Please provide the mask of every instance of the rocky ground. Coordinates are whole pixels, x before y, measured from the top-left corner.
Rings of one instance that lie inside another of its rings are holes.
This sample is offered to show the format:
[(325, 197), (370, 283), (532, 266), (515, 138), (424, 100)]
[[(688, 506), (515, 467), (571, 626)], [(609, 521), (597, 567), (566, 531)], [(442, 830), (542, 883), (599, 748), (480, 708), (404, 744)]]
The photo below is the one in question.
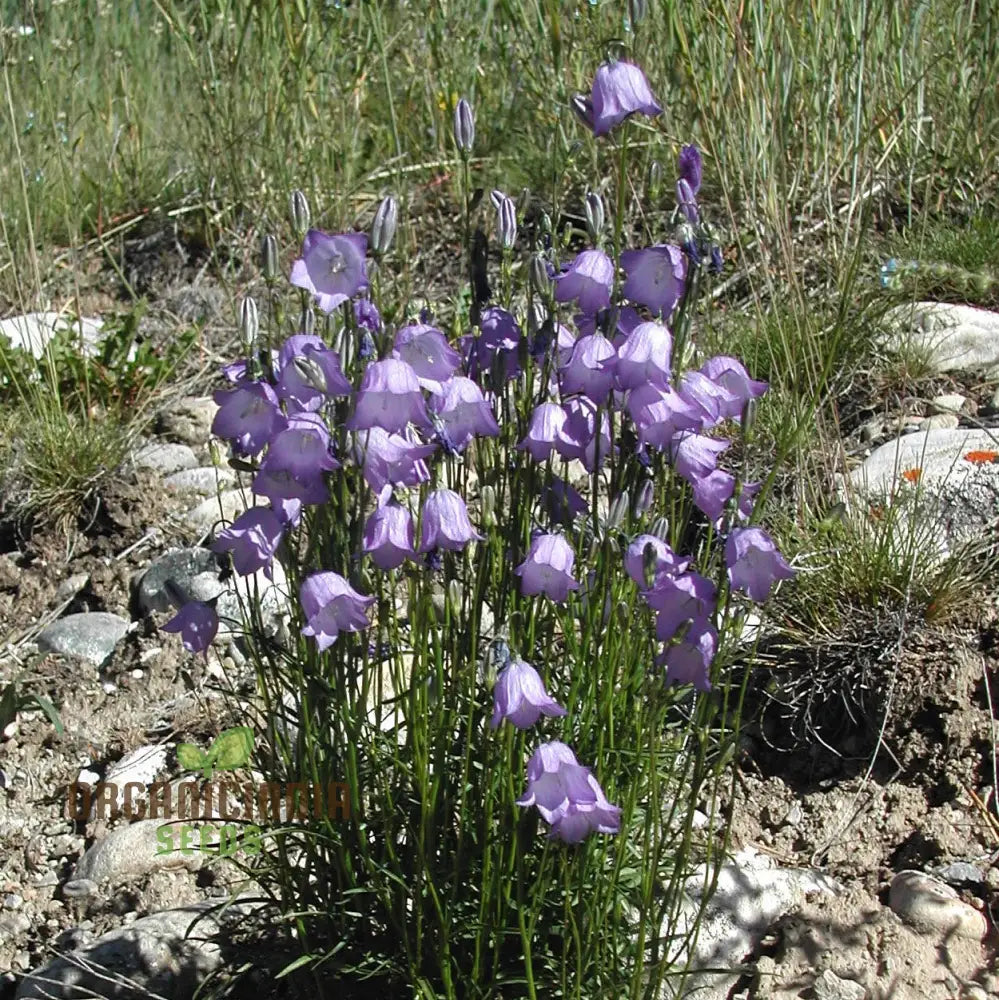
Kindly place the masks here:
[[(74, 781), (179, 781), (178, 743), (207, 747), (220, 731), (241, 721), (240, 704), (253, 685), (232, 634), (219, 638), (219, 656), (193, 657), (159, 627), (169, 616), (168, 579), (197, 600), (217, 596), (237, 616), (238, 595), (205, 545), (222, 516), (231, 519), (245, 503), (233, 470), (213, 465), (208, 443), (214, 404), (200, 395), (166, 409), (108, 494), (99, 520), (76, 536), (41, 529), (24, 538), (9, 526), (0, 533), (0, 687), (16, 676), (23, 690), (51, 698), (65, 730), (60, 734), (41, 710), (25, 710), (0, 736), (0, 997), (186, 995), (221, 963), (242, 909), (208, 916), (206, 942), (183, 942), (185, 930), (213, 904), (250, 888), (235, 865), (224, 860), (156, 854), (156, 820), (68, 818), (65, 788)], [(940, 626), (904, 624), (876, 653), (865, 711), (848, 725), (821, 727), (822, 709), (812, 718), (813, 745), (787, 740), (786, 718), (767, 710), (743, 743), (731, 813), (734, 860), (725, 870), (698, 946), (701, 965), (739, 965), (728, 976), (699, 976), (694, 996), (832, 1000), (927, 1000), (999, 996), (995, 918), (999, 910), (996, 713), (999, 696), (999, 589), (999, 584), (977, 592), (974, 603)], [(999, 316), (975, 313), (950, 321), (918, 318), (915, 327), (942, 340), (939, 392), (892, 412), (870, 414), (844, 446), (856, 465), (855, 486), (883, 485), (885, 456), (902, 434), (922, 484), (933, 487), (947, 516), (946, 545), (995, 529), (999, 511), (999, 465), (965, 455), (992, 452), (988, 427), (999, 410), (996, 396)], [(269, 613), (280, 611), (280, 591), (264, 595)], [(138, 983), (136, 994), (112, 983), (123, 976)], [(873, 638), (860, 636), (856, 649), (874, 648)], [(262, 996), (260, 982), (243, 989)]]

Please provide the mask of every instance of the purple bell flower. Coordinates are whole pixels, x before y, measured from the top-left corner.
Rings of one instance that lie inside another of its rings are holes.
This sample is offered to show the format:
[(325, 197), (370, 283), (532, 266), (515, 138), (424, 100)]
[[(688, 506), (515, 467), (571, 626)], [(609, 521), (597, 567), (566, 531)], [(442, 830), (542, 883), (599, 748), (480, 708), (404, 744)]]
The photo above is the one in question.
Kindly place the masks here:
[(495, 418), (479, 387), (470, 379), (463, 376), (454, 376), (442, 385), (441, 391), (430, 398), (429, 409), (441, 422), (446, 430), (449, 440), (457, 452), (462, 452), (474, 436), (499, 436), (500, 430)]
[(690, 144), (682, 147), (678, 156), (678, 178), (685, 180), (693, 195), (698, 193), (701, 185), (703, 168), (702, 157), (696, 145)]
[(663, 388), (668, 384), (671, 373), (672, 336), (666, 326), (653, 322), (647, 322), (641, 324), (632, 331), (618, 350), (617, 383), (622, 390), (633, 389), (650, 382)]
[[(644, 534), (637, 537), (628, 545), (624, 558), (624, 565), (627, 573), (643, 591), (652, 589), (661, 578), (674, 577), (686, 570), (690, 560), (678, 557), (667, 543), (655, 535)], [(646, 552), (651, 547), (651, 558)]]
[(571, 547), (562, 534), (542, 534), (534, 538), (525, 561), (513, 571), (521, 577), (521, 593), (525, 595), (544, 594), (558, 604), (567, 601), (569, 590), (579, 590), (579, 584), (571, 574), (575, 556)]
[(355, 300), (353, 308), (356, 322), (361, 329), (373, 334), (380, 332), (382, 325), (381, 315), (374, 303), (368, 297)]
[(498, 362), (502, 380), (508, 381), (520, 374), (519, 347), (523, 334), (513, 315), (500, 307), (492, 307), (483, 310), (480, 319), (480, 333), (464, 335), (458, 343), (465, 360), (466, 372), (470, 378), (477, 379), (491, 375)]
[[(692, 226), (696, 226), (699, 222), (699, 210), (696, 197), (688, 181), (684, 178), (680, 178), (676, 184), (676, 197), (678, 205), (687, 222)], [(687, 243), (688, 252), (695, 263), (699, 263), (701, 258), (701, 251), (692, 240)], [(693, 247), (693, 251), (689, 248)]]
[(318, 411), (328, 398), (352, 395), (353, 387), (343, 374), (339, 355), (328, 348), (318, 337), (298, 334), (288, 338), (279, 353), (278, 364), (280, 373), (276, 387), (277, 395), (293, 409), (300, 411)]
[(384, 504), (380, 503), (365, 524), (363, 539), (363, 551), (371, 555), (373, 563), (384, 571), (398, 568), (407, 558), (415, 561), (414, 536), (414, 527), (411, 514), (405, 507), (391, 501)]
[(430, 476), (425, 460), (437, 450), (438, 445), (434, 443), (420, 444), (410, 439), (408, 431), (405, 435), (391, 434), (378, 426), (356, 433), (354, 451), (357, 461), (362, 464), (362, 475), (374, 492), (380, 493), (386, 485), (401, 486), (416, 486), (429, 480)]
[(702, 429), (708, 429), (718, 424), (723, 417), (723, 410), (731, 405), (734, 398), (727, 390), (699, 371), (687, 371), (678, 379), (677, 390), (683, 399), (702, 412)]
[(735, 484), (735, 478), (729, 473), (720, 469), (715, 469), (703, 477), (696, 479), (692, 482), (694, 504), (713, 522), (718, 522), (721, 517), (725, 507), (733, 495)]
[(560, 741), (552, 741), (539, 747), (532, 756), (527, 767), (528, 786), (524, 794), (516, 803), (524, 807), (536, 806), (544, 819), (551, 827), (550, 837), (562, 839), (565, 843), (579, 843), (591, 832), (614, 834), (619, 833), (621, 809), (607, 800), (601, 787), (589, 769), (581, 766), (570, 748)]
[(211, 549), (216, 552), (231, 552), (234, 570), (240, 575), (247, 576), (262, 569), (269, 580), (273, 578), (273, 558), (283, 536), (285, 527), (278, 515), (268, 507), (252, 507), (239, 516), (232, 525), (220, 532)]
[(401, 328), (396, 334), (392, 356), (409, 364), (417, 376), (422, 387), (433, 392), (440, 392), (441, 385), (452, 376), (462, 362), (461, 355), (449, 345), (443, 333), (435, 327), (422, 324), (414, 324)]
[(591, 97), (594, 135), (599, 137), (607, 133), (614, 127), (634, 113), (641, 113), (651, 117), (659, 115), (663, 109), (655, 100), (645, 76), (637, 66), (627, 62), (616, 61), (603, 64), (598, 68), (592, 87)]
[(362, 595), (353, 589), (345, 578), (334, 572), (318, 572), (307, 577), (300, 586), (300, 600), (308, 622), (301, 633), (315, 638), (319, 651), (324, 651), (334, 643), (341, 631), (361, 631), (369, 627), (367, 608), (376, 601), (374, 597)]
[(552, 520), (558, 523), (568, 524), (578, 516), (587, 514), (589, 508), (579, 493), (567, 482), (560, 478), (554, 478), (549, 486), (544, 488), (541, 494), (541, 501), (543, 508)]
[(327, 234), (317, 230), (309, 230), (304, 239), (303, 256), (294, 262), (290, 277), (290, 283), (315, 295), (319, 308), (326, 313), (330, 313), (341, 304), (368, 287), (365, 257), (368, 238), (362, 234)]
[(472, 540), (484, 540), (484, 536), (475, 531), (470, 521), (465, 502), (457, 493), (448, 489), (440, 489), (428, 495), (423, 506), (421, 518), (421, 541), (419, 552), (423, 553), (438, 549), (460, 551)]
[(584, 314), (593, 315), (610, 304), (610, 297), (614, 279), (614, 265), (609, 256), (601, 250), (586, 250), (579, 253), (566, 272), (556, 277), (555, 298), (558, 302), (578, 301), (579, 307)]
[(258, 454), (264, 447), (286, 424), (286, 419), (280, 411), (278, 398), (270, 385), (260, 382), (245, 382), (230, 390), (219, 390), (214, 393), (214, 399), (220, 408), (214, 418), (211, 429), (212, 433), (231, 442), (233, 449), (237, 454), (249, 456)]
[(695, 625), (679, 643), (669, 646), (657, 660), (657, 665), (666, 665), (666, 682), (673, 684), (693, 684), (696, 689), (705, 692), (711, 691), (710, 668), (717, 650), (718, 636), (717, 630), (712, 626), (703, 622)]
[(272, 509), (284, 528), (294, 528), (298, 526), (301, 520), (302, 502), (295, 498), (276, 498), (271, 501)]
[(216, 612), (209, 604), (197, 601), (186, 603), (171, 620), (162, 626), (163, 631), (181, 634), (183, 645), (191, 653), (205, 652), (217, 634), (219, 622)]
[(770, 536), (759, 527), (735, 528), (726, 540), (725, 558), (732, 589), (745, 592), (754, 602), (761, 603), (767, 600), (775, 584), (784, 579), (791, 579), (796, 573), (778, 551)]
[(612, 443), (609, 417), (606, 411), (599, 413), (599, 435), (597, 431), (598, 407), (586, 396), (575, 396), (564, 404), (566, 419), (556, 443), (557, 451), (568, 460), (579, 459), (590, 473), (597, 469), (611, 453)]
[(660, 244), (648, 248), (624, 251), (621, 255), (621, 265), (627, 276), (622, 291), (625, 297), (649, 308), (653, 314), (659, 315), (666, 319), (670, 316), (683, 293), (687, 271), (687, 260), (679, 247), (668, 244)]
[(432, 426), (427, 414), (418, 376), (409, 364), (396, 358), (370, 363), (365, 371), (357, 397), (354, 412), (344, 425), (351, 430), (362, 430), (378, 427), (390, 432), (401, 432), (409, 422), (428, 432)]
[(273, 439), (253, 483), (253, 492), (270, 498), (298, 499), (307, 504), (323, 504), (330, 497), (321, 472), (339, 469), (341, 464), (330, 454), (330, 437), (326, 425), (318, 415), (310, 412), (302, 412), (289, 418), (287, 427)]
[(715, 610), (717, 593), (714, 583), (694, 571), (675, 576), (664, 575), (656, 579), (654, 588), (643, 595), (648, 605), (657, 612), (656, 635), (661, 640), (667, 640), (673, 637), (686, 621), (706, 621)]
[(628, 411), (639, 432), (639, 439), (642, 446), (649, 445), (663, 451), (668, 449), (679, 431), (700, 430), (702, 422), (701, 410), (683, 400), (675, 390), (646, 383), (629, 391), (627, 403)]
[(603, 335), (596, 333), (582, 338), (575, 342), (568, 361), (561, 370), (561, 390), (566, 394), (581, 392), (598, 405), (605, 401), (613, 386), (617, 359), (615, 348)]
[(527, 435), (516, 447), (520, 450), (527, 450), (536, 463), (544, 461), (558, 444), (561, 432), (566, 420), (566, 413), (562, 407), (552, 401), (538, 405), (532, 412)]
[(675, 436), (670, 445), (670, 456), (678, 474), (690, 482), (708, 475), (716, 466), (718, 456), (729, 447), (730, 442), (688, 432), (682, 432)]
[(722, 417), (736, 419), (740, 417), (744, 406), (750, 399), (759, 397), (767, 393), (768, 383), (751, 379), (743, 365), (733, 357), (719, 356), (710, 359), (700, 368), (701, 373), (725, 391), (724, 401), (720, 401), (720, 412)]
[(541, 716), (560, 717), (567, 715), (567, 710), (559, 705), (546, 691), (541, 677), (533, 667), (520, 659), (510, 658), (498, 677), (494, 691), (494, 710), (490, 727), (497, 728), (504, 717), (519, 729), (527, 729), (534, 725)]

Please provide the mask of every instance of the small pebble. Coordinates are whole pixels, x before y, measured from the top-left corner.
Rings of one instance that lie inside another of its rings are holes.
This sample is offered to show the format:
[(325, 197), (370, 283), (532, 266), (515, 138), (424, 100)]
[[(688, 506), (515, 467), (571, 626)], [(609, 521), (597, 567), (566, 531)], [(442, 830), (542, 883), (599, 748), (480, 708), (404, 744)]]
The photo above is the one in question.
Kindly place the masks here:
[(932, 933), (942, 932), (981, 941), (987, 930), (986, 921), (982, 914), (961, 900), (955, 890), (945, 883), (919, 871), (907, 870), (895, 875), (891, 882), (889, 892), (889, 905), (895, 913), (911, 926)]
[(13, 910), (19, 909), (23, 905), (24, 899), (20, 894), (14, 893), (9, 893), (4, 896), (3, 900), (3, 904), (5, 908)]

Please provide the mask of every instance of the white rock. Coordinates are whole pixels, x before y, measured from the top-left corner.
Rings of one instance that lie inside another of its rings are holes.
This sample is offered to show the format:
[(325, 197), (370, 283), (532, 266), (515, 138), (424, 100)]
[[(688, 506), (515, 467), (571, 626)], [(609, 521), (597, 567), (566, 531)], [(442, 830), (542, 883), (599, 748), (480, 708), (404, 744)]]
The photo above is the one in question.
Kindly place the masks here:
[(133, 457), (133, 464), (138, 468), (146, 469), (157, 473), (166, 476), (181, 470), (192, 469), (198, 465), (197, 457), (191, 448), (187, 445), (171, 443), (152, 443), (141, 448)]
[[(165, 769), (167, 758), (167, 748), (163, 746), (146, 745), (138, 748), (125, 755), (109, 769), (103, 780), (107, 783), (113, 783), (117, 789), (117, 797), (116, 808), (122, 808), (124, 800), (124, 791), (126, 784), (137, 783), (145, 786), (151, 783), (159, 771)], [(145, 798), (134, 790), (130, 796), (131, 802), (137, 802)], [(92, 805), (91, 818), (95, 811)]]
[(960, 426), (960, 421), (958, 417), (955, 413), (948, 412), (934, 414), (921, 420), (919, 424), (919, 430), (924, 431), (928, 431), (942, 429), (954, 429)]
[[(37, 360), (42, 358), (48, 345), (59, 332), (71, 331), (78, 341), (82, 340), (83, 352), (88, 356), (95, 356), (102, 337), (103, 320), (92, 318), (85, 318), (75, 321), (70, 317), (54, 312), (37, 312), (15, 316), (0, 322), (0, 335), (5, 336), (12, 346), (30, 352)], [(129, 359), (134, 358), (134, 344)]]
[(184, 514), (184, 519), (190, 527), (202, 533), (206, 533), (219, 525), (220, 518), (230, 523), (247, 509), (255, 504), (252, 495), (239, 490), (231, 490), (205, 500)]
[(812, 988), (815, 1000), (864, 1000), (866, 993), (866, 988), (854, 980), (844, 979), (827, 969), (816, 979)]
[(981, 912), (961, 900), (955, 889), (941, 881), (920, 871), (906, 870), (895, 875), (889, 887), (889, 905), (896, 914), (912, 927), (932, 933), (940, 931), (980, 941), (988, 931), (987, 922)]
[(235, 484), (237, 476), (233, 470), (223, 467), (207, 466), (209, 467), (186, 468), (171, 474), (164, 479), (164, 485), (173, 491), (194, 493), (207, 497), (215, 497), (221, 489), (225, 489)]
[(914, 350), (924, 355), (935, 371), (967, 370), (999, 362), (999, 314), (971, 306), (945, 303), (920, 302), (898, 306), (885, 316), (888, 332), (887, 347), (899, 351)]
[(936, 397), (931, 401), (931, 405), (938, 411), (958, 414), (962, 411), (967, 401), (966, 397), (959, 393), (948, 393)]
[(89, 848), (80, 860), (72, 880), (89, 880), (98, 884), (106, 880), (114, 884), (129, 882), (155, 870), (185, 868), (192, 871), (201, 867), (211, 856), (195, 849), (189, 856), (177, 850), (158, 853), (164, 849), (157, 836), (159, 829), (171, 821), (159, 819), (150, 819), (136, 822), (116, 829)]

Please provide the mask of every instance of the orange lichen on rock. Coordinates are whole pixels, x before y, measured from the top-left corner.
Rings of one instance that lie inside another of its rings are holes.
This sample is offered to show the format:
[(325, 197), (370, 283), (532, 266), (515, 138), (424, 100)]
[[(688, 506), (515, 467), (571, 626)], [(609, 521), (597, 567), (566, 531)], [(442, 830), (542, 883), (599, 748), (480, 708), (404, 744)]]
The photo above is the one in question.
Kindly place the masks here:
[(913, 484), (919, 483), (922, 473), (922, 468), (914, 468), (908, 469), (902, 472), (902, 477), (907, 481)]
[(965, 460), (977, 464), (982, 464), (994, 462), (999, 458), (999, 452), (987, 450), (974, 450), (967, 453), (963, 456)]

